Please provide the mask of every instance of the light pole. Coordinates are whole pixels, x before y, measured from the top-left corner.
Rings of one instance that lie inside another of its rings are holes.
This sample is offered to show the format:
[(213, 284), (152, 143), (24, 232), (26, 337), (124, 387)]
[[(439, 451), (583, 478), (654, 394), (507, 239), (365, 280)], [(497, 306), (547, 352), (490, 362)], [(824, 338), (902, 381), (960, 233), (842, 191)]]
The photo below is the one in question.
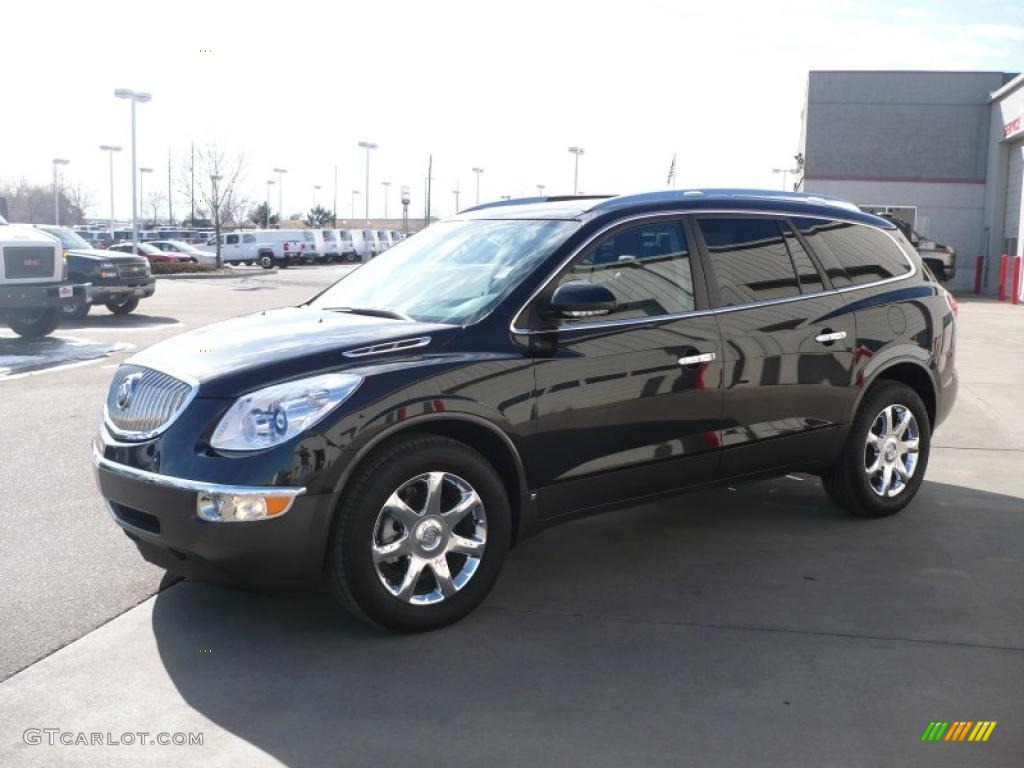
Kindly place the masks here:
[(280, 230), (283, 219), (283, 175), (288, 172), (287, 169), (281, 168), (274, 168), (273, 171), (278, 174), (278, 182), (279, 204), (278, 217), (279, 221), (278, 226)]
[(787, 175), (792, 173), (793, 174), (800, 173), (798, 168), (791, 169), (785, 168), (773, 168), (772, 171), (775, 175), (776, 174), (782, 173), (782, 190), (787, 190)]
[(584, 150), (582, 147), (574, 146), (570, 146), (567, 150), (575, 156), (574, 167), (574, 178), (573, 193), (574, 195), (578, 194), (578, 175), (579, 159), (580, 155), (584, 154)]
[(483, 173), (484, 169), (477, 167), (472, 168), (472, 170), (476, 175), (476, 197), (475, 204), (479, 206), (480, 200), (480, 175)]
[(270, 210), (269, 206), (270, 194), (270, 188), (276, 183), (272, 180), (268, 179), (266, 183), (267, 185), (266, 200), (265, 223), (265, 228), (269, 229), (270, 227), (269, 221), (270, 217)]
[(370, 152), (378, 148), (376, 143), (365, 141), (359, 141), (358, 146), (366, 150), (366, 159), (365, 182), (364, 192), (365, 202), (365, 219), (367, 224), (369, 224), (369, 212), (370, 196), (369, 191), (370, 169)]
[(544, 195), (544, 190), (546, 185), (542, 184), (537, 184), (536, 186), (538, 190), (538, 195), (541, 197), (545, 196)]
[(59, 225), (59, 201), (58, 178), (58, 166), (68, 165), (70, 160), (59, 158), (52, 159), (53, 167), (53, 193), (54, 201), (55, 225)]
[(388, 217), (388, 206), (389, 188), (392, 182), (388, 181), (382, 181), (381, 183), (384, 188), (384, 219), (386, 220)]
[(456, 215), (460, 211), (459, 202), (460, 191), (458, 181), (456, 187), (453, 191), (454, 198), (455, 204), (455, 209)]
[(107, 151), (109, 155), (109, 169), (110, 201), (110, 223), (111, 236), (112, 238), (115, 226), (115, 210), (114, 206), (115, 202), (114, 191), (114, 153), (122, 151), (122, 147), (115, 145), (101, 145), (99, 148), (103, 151)]
[(118, 98), (131, 100), (131, 144), (132, 166), (132, 232), (133, 252), (137, 252), (138, 234), (137, 218), (138, 202), (136, 191), (136, 182), (137, 170), (136, 159), (137, 151), (136, 128), (136, 103), (146, 103), (152, 100), (151, 94), (144, 92), (137, 92), (130, 89), (116, 89), (113, 94)]
[(510, 195), (503, 195), (499, 198), (503, 201), (508, 201), (512, 199)]
[(139, 194), (140, 206), (143, 210), (143, 222), (145, 222), (145, 205), (143, 195), (143, 174), (152, 173), (153, 169), (149, 167), (141, 167), (138, 169), (139, 173)]
[(351, 193), (351, 202), (350, 211), (351, 209), (350, 217), (354, 220), (355, 201), (355, 197), (360, 194), (359, 190), (354, 189)]
[(317, 192), (322, 189), (322, 185), (313, 185), (313, 208), (315, 209), (317, 206)]

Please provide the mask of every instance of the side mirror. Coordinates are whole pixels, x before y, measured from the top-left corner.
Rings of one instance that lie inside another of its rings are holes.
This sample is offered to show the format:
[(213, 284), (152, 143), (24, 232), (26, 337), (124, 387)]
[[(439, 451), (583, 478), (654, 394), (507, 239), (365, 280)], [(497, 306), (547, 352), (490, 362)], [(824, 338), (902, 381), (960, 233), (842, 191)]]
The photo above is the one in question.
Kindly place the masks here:
[(565, 283), (558, 287), (552, 297), (549, 307), (551, 313), (558, 316), (568, 318), (578, 318), (607, 315), (617, 307), (617, 301), (615, 295), (607, 287), (586, 281), (580, 280)]

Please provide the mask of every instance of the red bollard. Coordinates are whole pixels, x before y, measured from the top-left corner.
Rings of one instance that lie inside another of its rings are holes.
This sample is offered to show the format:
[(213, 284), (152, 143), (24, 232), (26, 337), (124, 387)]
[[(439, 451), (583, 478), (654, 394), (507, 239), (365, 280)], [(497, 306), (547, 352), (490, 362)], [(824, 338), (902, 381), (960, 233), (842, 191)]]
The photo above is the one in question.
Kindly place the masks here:
[(998, 300), (1001, 302), (1006, 300), (1006, 285), (1009, 262), (1007, 254), (1002, 254), (1000, 261), (998, 295)]
[(974, 288), (974, 294), (981, 294), (984, 263), (984, 255), (978, 255), (976, 262), (976, 270)]
[(1015, 305), (1019, 303), (1019, 299), (1021, 290), (1022, 268), (1022, 262), (1024, 262), (1024, 257), (1019, 255), (1014, 258), (1014, 269), (1012, 285), (1011, 303)]

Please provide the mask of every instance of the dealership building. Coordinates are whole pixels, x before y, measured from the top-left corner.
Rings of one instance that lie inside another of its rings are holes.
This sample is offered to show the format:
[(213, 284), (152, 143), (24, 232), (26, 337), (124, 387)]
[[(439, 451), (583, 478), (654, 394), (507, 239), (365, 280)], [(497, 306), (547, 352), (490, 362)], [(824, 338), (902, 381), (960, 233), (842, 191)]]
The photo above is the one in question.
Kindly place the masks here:
[(998, 72), (813, 71), (809, 74), (801, 140), (804, 163), (800, 189), (835, 196), (906, 219), (924, 238), (956, 247), (958, 270), (950, 285), (953, 290), (973, 289), (977, 255), (984, 255), (982, 282), (984, 293), (994, 293), (997, 289), (1000, 255), (1024, 255), (1022, 192), (1024, 177), (1024, 76)]

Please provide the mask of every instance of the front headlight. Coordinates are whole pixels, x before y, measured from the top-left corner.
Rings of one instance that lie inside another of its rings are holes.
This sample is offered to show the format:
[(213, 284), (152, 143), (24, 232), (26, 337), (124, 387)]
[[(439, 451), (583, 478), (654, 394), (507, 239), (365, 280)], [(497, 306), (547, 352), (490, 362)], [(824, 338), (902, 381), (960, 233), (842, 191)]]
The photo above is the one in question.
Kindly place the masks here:
[(322, 375), (265, 388), (239, 398), (221, 419), (211, 439), (212, 447), (219, 450), (248, 451), (268, 448), (289, 440), (318, 422), (352, 394), (363, 380), (360, 376), (339, 373)]
[(119, 275), (115, 265), (111, 263), (105, 263), (100, 265), (100, 278), (115, 278)]

